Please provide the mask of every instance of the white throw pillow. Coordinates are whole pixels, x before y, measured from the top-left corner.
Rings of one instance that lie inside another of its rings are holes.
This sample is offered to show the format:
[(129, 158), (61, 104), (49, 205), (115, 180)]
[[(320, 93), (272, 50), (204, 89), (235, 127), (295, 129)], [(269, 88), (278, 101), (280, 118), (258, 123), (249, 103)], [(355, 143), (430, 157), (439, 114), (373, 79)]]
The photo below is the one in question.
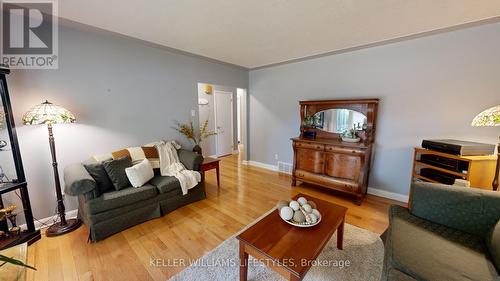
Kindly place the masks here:
[(154, 177), (154, 174), (153, 169), (148, 159), (144, 159), (144, 160), (137, 164), (131, 167), (125, 169), (126, 174), (129, 180), (133, 187), (138, 187), (142, 186), (147, 182)]

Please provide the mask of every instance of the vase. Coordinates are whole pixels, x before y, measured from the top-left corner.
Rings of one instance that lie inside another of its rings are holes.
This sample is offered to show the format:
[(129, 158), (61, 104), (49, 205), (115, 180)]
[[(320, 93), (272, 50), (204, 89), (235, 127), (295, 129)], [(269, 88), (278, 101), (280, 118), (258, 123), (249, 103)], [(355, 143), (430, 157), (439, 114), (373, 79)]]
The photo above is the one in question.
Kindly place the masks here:
[(192, 151), (200, 155), (202, 155), (202, 148), (198, 145), (197, 144), (193, 147)]

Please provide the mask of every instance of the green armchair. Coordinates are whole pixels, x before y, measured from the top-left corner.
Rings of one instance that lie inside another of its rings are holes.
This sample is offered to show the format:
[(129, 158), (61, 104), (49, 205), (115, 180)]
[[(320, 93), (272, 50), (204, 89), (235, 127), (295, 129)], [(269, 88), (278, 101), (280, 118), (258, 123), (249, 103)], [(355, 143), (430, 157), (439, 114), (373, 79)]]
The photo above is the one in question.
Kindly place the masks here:
[(382, 280), (499, 280), (500, 258), (500, 193), (492, 191), (436, 184), (418, 182), (412, 185), (410, 196), (409, 208), (398, 206), (391, 206), (389, 213), (389, 228), (383, 236), (385, 247), (384, 266)]

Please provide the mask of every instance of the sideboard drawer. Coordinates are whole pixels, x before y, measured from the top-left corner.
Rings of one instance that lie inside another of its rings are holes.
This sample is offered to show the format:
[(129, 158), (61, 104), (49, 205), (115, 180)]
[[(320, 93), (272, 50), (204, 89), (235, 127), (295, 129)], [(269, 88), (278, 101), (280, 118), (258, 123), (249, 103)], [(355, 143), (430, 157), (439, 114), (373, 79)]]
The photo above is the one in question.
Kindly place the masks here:
[(365, 150), (350, 148), (336, 146), (326, 145), (325, 149), (327, 152), (340, 153), (344, 154), (361, 155), (365, 154)]
[(321, 144), (317, 144), (304, 142), (294, 142), (294, 145), (298, 148), (312, 149), (317, 150), (321, 150), (323, 151), (325, 146)]

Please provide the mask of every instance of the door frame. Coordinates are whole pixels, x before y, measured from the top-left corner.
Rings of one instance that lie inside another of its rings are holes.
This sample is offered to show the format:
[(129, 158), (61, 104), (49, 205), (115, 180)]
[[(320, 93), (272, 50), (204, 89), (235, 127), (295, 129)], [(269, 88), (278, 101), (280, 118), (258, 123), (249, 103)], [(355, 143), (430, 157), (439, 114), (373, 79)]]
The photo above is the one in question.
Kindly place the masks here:
[[(214, 117), (215, 129), (217, 133), (215, 136), (216, 138), (216, 156), (217, 158), (223, 156), (230, 155), (233, 153), (234, 149), (234, 95), (233, 93), (228, 91), (214, 90)], [(220, 151), (219, 150), (219, 139), (218, 130), (217, 113), (218, 109), (217, 108), (217, 100), (216, 96), (219, 94), (229, 94), (231, 98), (231, 152), (228, 154), (221, 155)]]
[[(238, 158), (240, 160), (244, 163), (247, 161), (248, 137), (248, 106), (247, 108), (248, 100), (247, 98), (248, 94), (248, 90), (244, 88), (237, 88), (236, 97), (240, 96), (240, 115), (239, 117), (241, 122), (238, 123), (239, 129), (241, 133), (241, 138), (240, 142), (236, 148), (237, 152), (241, 154)], [(240, 147), (241, 143), (243, 146), (241, 151), (239, 151)]]

